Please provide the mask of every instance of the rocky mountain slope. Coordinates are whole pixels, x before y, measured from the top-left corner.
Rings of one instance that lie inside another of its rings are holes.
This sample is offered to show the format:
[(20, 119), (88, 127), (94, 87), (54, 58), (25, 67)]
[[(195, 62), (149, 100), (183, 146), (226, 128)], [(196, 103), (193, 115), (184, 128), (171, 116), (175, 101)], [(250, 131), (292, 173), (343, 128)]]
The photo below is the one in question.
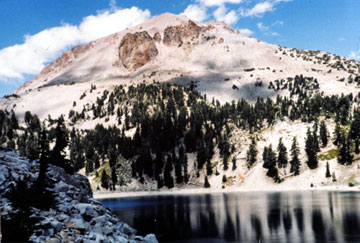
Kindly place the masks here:
[[(173, 82), (186, 85), (195, 84), (201, 92), (222, 102), (244, 98), (253, 102), (258, 96), (267, 97), (275, 97), (278, 93), (266, 88), (270, 82), (279, 79), (285, 79), (299, 75), (316, 78), (320, 85), (320, 90), (327, 94), (348, 93), (357, 89), (356, 83), (350, 84), (346, 83), (350, 75), (355, 78), (359, 75), (360, 63), (339, 56), (319, 51), (310, 51), (286, 48), (281, 46), (268, 44), (244, 35), (221, 22), (198, 23), (190, 20), (185, 17), (166, 13), (139, 25), (91, 42), (85, 45), (75, 47), (44, 68), (39, 75), (22, 86), (15, 92), (16, 96), (1, 100), (0, 107), (14, 110), (20, 115), (29, 109), (44, 119), (49, 114), (57, 116), (61, 113), (66, 114), (71, 108), (73, 101), (78, 101), (81, 94), (89, 90), (90, 84), (96, 84), (99, 89), (110, 89), (115, 84), (129, 84), (161, 82)], [(262, 86), (253, 86), (261, 80)], [(279, 93), (286, 96), (285, 90)], [(95, 96), (87, 98), (95, 100)]]
[[(26, 235), (20, 235), (26, 232), (30, 235), (29, 240), (33, 242), (97, 242), (101, 241), (106, 242), (157, 242), (156, 237), (150, 234), (144, 237), (136, 236), (136, 231), (120, 220), (93, 198), (91, 189), (87, 178), (79, 174), (71, 175), (66, 174), (62, 168), (51, 165), (48, 171), (48, 175), (55, 185), (51, 190), (55, 197), (55, 206), (47, 210), (41, 210), (37, 208), (29, 208), (28, 211), (22, 207), (18, 207), (19, 201), (14, 200), (12, 191), (18, 189), (20, 184), (26, 182), (25, 186), (29, 188), (35, 182), (38, 175), (39, 167), (38, 161), (30, 161), (26, 158), (20, 156), (12, 150), (0, 147), (0, 184), (2, 229), (4, 241), (12, 241)], [(24, 197), (27, 196), (23, 194), (18, 197)], [(29, 198), (23, 198), (22, 200), (29, 200)]]

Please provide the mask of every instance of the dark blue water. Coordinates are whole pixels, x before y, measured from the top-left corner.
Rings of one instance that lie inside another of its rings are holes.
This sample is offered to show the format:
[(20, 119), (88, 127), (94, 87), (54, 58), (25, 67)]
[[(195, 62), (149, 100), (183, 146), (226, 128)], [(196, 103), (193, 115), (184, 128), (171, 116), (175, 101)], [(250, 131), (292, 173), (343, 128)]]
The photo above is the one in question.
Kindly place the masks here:
[(150, 233), (155, 233), (161, 242), (173, 241), (180, 242), (285, 242), (293, 243), (298, 242), (360, 242), (360, 192), (312, 192), (288, 192), (266, 193), (262, 192), (250, 193), (225, 193), (192, 195), (158, 196), (139, 197), (123, 199), (112, 199), (102, 200), (103, 205), (109, 208), (124, 221), (137, 230), (139, 234), (144, 235)]

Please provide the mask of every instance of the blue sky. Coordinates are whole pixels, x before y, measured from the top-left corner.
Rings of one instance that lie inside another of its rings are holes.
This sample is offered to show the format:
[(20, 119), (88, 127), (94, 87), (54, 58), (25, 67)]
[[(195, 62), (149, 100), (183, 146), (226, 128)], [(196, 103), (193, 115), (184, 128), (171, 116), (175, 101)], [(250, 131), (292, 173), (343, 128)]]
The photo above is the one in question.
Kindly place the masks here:
[(83, 0), (63, 0), (59, 1), (51, 0), (0, 0), (0, 96), (11, 93), (20, 85), (41, 71), (44, 66), (75, 45), (86, 43), (92, 40), (121, 30), (127, 27), (140, 23), (164, 12), (169, 12), (178, 14), (182, 13), (198, 21), (218, 20), (223, 21), (249, 35), (266, 42), (303, 49), (321, 50), (360, 60), (359, 44), (360, 32), (360, 0), (205, 0), (181, 0), (177, 1), (137, 0), (99, 0), (95, 1)]

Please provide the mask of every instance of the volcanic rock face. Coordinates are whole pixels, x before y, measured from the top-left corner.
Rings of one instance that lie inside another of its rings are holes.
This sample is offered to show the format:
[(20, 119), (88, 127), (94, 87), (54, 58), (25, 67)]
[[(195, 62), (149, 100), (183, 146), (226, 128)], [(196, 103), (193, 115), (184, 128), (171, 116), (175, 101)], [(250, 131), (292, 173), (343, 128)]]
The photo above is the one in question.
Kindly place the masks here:
[(183, 40), (188, 38), (191, 37), (199, 37), (200, 32), (203, 29), (194, 22), (190, 20), (184, 25), (171, 26), (167, 27), (164, 31), (164, 34), (163, 43), (168, 46), (175, 45), (179, 46), (183, 44)]
[[(120, 45), (119, 49), (119, 53), (120, 59), (125, 68), (129, 70), (135, 70), (143, 66), (153, 60), (158, 54), (158, 50), (156, 47), (154, 39), (145, 31), (141, 32), (137, 32), (133, 34), (128, 32), (123, 38)], [(155, 38), (158, 39), (158, 37)]]
[(93, 43), (91, 41), (90, 43), (83, 45), (73, 47), (71, 51), (64, 52), (63, 54), (54, 61), (52, 62), (47, 66), (40, 72), (39, 76), (48, 74), (49, 73), (53, 71), (58, 67), (60, 67), (68, 65), (75, 59), (80, 55), (92, 47), (93, 47)]

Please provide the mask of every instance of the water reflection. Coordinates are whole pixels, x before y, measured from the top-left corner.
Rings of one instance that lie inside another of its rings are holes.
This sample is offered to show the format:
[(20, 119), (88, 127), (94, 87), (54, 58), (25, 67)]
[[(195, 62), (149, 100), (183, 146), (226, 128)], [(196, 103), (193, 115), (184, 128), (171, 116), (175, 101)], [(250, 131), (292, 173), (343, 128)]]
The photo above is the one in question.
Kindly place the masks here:
[(122, 219), (138, 230), (140, 234), (155, 233), (160, 241), (219, 242), (225, 241), (234, 242), (360, 242), (360, 193), (352, 192), (341, 193), (337, 192), (299, 192), (259, 193), (233, 193), (194, 195), (141, 197), (128, 199), (114, 199), (101, 201)]

